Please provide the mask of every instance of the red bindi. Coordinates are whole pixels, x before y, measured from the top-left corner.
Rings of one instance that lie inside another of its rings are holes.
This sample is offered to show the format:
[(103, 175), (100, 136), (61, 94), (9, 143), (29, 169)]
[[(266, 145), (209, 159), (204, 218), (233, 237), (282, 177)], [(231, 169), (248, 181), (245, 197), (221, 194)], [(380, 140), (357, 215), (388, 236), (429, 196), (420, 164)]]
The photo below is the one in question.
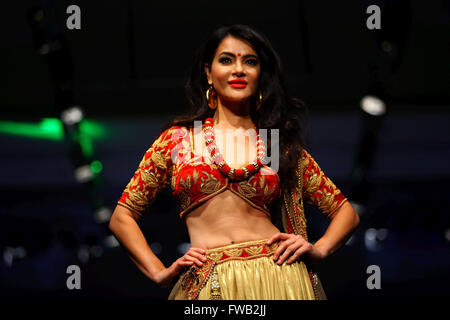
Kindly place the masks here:
[(238, 53), (238, 56), (241, 56), (241, 53)]

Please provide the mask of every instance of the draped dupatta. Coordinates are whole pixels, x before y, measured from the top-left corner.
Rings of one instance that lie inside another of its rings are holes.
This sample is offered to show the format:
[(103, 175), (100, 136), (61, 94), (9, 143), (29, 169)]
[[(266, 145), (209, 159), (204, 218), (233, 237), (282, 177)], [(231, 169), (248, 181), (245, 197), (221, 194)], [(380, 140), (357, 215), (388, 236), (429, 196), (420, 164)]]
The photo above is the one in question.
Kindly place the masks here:
[[(283, 189), (281, 196), (281, 213), (284, 232), (300, 235), (308, 242), (307, 227), (307, 223), (304, 210), (303, 201), (311, 204), (330, 220), (332, 219), (337, 211), (347, 200), (340, 190), (336, 186), (324, 173), (311, 155), (304, 149), (303, 149), (298, 161), (296, 169), (297, 185), (293, 188), (289, 190)], [(310, 265), (308, 268), (316, 299), (321, 300), (327, 299), (318, 276)]]

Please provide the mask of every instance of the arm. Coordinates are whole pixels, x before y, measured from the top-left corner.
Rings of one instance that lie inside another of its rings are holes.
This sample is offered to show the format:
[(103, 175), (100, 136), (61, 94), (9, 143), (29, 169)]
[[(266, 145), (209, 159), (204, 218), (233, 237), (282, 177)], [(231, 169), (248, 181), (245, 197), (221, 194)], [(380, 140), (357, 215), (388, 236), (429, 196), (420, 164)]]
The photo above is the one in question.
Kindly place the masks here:
[(306, 150), (303, 151), (304, 181), (304, 196), (306, 201), (319, 209), (321, 213), (331, 221), (325, 233), (313, 246), (317, 254), (314, 260), (319, 260), (323, 259), (337, 251), (347, 240), (359, 224), (359, 217), (356, 212), (336, 185), (328, 178), (314, 159)]
[(182, 257), (174, 262), (170, 267), (166, 268), (150, 248), (144, 236), (137, 223), (160, 192), (170, 183), (172, 162), (171, 156), (172, 150), (181, 136), (179, 131), (168, 129), (160, 136), (146, 152), (133, 176), (121, 196), (110, 220), (109, 228), (119, 241), (129, 257), (146, 276), (159, 285), (165, 286), (171, 284), (178, 274), (182, 267), (201, 263), (203, 251), (192, 248)]
[(303, 150), (303, 166), (305, 169), (303, 176), (304, 197), (306, 201), (319, 209), (321, 213), (331, 221), (325, 233), (313, 246), (318, 249), (319, 257), (324, 258), (336, 252), (347, 240), (359, 224), (359, 217), (356, 212), (339, 189), (326, 175), (311, 155), (305, 150)]
[(142, 232), (137, 223), (139, 219), (139, 215), (128, 209), (122, 206), (118, 205), (115, 209), (113, 214), (110, 220), (109, 227), (111, 231), (116, 237), (130, 258), (143, 273), (150, 279), (160, 286), (167, 286), (172, 284), (183, 267), (195, 264), (201, 266), (207, 259), (204, 257), (205, 251), (199, 248), (192, 248), (182, 257), (178, 259), (171, 265), (167, 269), (150, 248)]
[(332, 254), (338, 250), (347, 240), (359, 224), (360, 219), (358, 215), (351, 205), (347, 200), (336, 212), (329, 225), (325, 233), (314, 245), (321, 253), (324, 258)]
[(121, 205), (117, 205), (109, 222), (109, 228), (118, 240), (130, 258), (143, 273), (149, 278), (155, 282), (158, 283), (157, 275), (165, 268), (163, 264), (151, 250), (142, 232), (137, 223), (139, 219), (139, 215)]
[(332, 181), (326, 176), (312, 156), (305, 150), (302, 151), (302, 158), (303, 198), (307, 202), (318, 208), (321, 213), (331, 221), (325, 233), (314, 245), (310, 243), (300, 235), (281, 233), (276, 234), (269, 240), (269, 244), (275, 241), (283, 240), (282, 244), (278, 248), (274, 255), (274, 260), (281, 264), (289, 257), (288, 263), (294, 262), (301, 254), (306, 254), (309, 262), (316, 263), (324, 259), (340, 248), (350, 236), (359, 223), (359, 217), (351, 205), (345, 197)]

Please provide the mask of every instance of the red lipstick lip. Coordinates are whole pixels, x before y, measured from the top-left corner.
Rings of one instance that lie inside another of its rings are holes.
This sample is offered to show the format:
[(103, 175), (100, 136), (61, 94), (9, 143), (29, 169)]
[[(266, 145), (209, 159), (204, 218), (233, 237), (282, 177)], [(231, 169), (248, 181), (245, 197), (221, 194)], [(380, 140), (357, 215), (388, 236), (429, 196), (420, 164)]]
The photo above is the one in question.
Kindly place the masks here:
[(240, 79), (237, 79), (229, 81), (229, 84), (238, 84), (245, 85), (243, 84), (247, 85), (248, 84), (247, 81)]
[(247, 84), (243, 83), (230, 83), (230, 86), (234, 88), (241, 89), (246, 88)]

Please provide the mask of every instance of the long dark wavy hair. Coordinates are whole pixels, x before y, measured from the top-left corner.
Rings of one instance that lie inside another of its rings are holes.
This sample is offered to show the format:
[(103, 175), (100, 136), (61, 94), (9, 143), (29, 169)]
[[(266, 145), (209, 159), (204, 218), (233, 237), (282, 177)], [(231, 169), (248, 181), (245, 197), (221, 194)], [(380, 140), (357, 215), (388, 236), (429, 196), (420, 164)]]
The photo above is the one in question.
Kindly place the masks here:
[[(250, 105), (250, 115), (253, 122), (258, 129), (279, 129), (279, 167), (278, 174), (280, 178), (282, 188), (293, 188), (297, 182), (295, 172), (297, 161), (305, 144), (303, 138), (303, 126), (306, 122), (308, 111), (304, 103), (299, 99), (289, 97), (282, 72), (282, 65), (278, 55), (266, 37), (248, 26), (239, 24), (217, 28), (202, 45), (197, 52), (185, 86), (186, 94), (191, 110), (186, 114), (171, 120), (163, 127), (162, 131), (174, 126), (183, 126), (189, 128), (193, 127), (195, 120), (203, 121), (208, 117), (213, 117), (215, 111), (210, 108), (206, 99), (206, 92), (209, 86), (204, 68), (206, 62), (211, 67), (216, 50), (223, 39), (229, 35), (245, 41), (252, 46), (259, 58), (261, 69), (258, 91), (262, 93), (263, 98), (259, 109), (256, 110), (255, 98), (251, 98)], [(271, 138), (269, 133), (266, 142), (267, 156), (271, 155)]]

